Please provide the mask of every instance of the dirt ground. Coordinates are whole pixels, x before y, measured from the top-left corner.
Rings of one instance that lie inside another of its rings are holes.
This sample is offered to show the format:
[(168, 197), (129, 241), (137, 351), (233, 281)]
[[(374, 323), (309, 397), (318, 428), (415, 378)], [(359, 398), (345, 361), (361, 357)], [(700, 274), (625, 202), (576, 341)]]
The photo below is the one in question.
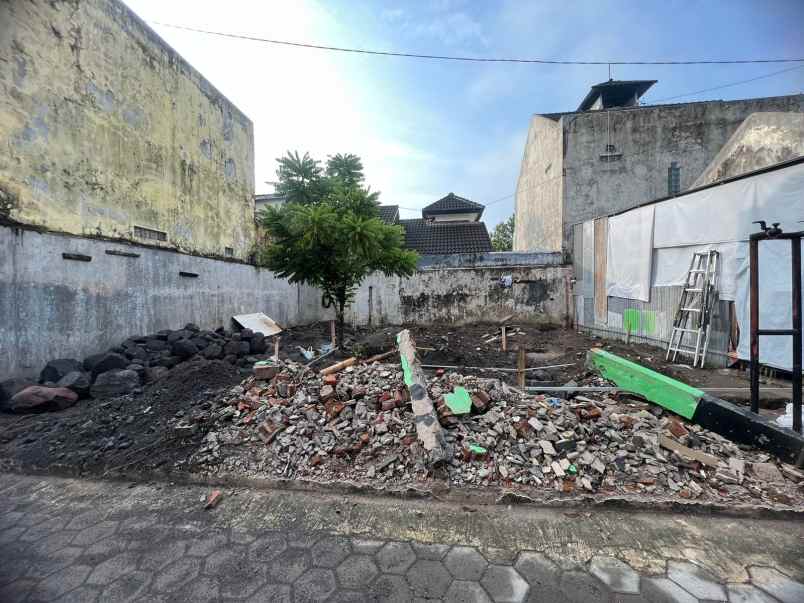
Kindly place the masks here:
[[(215, 401), (244, 378), (244, 371), (222, 361), (201, 360), (183, 364), (158, 381), (145, 387), (143, 392), (105, 400), (84, 399), (72, 408), (60, 412), (29, 415), (0, 415), (0, 465), (7, 469), (22, 467), (66, 473), (100, 475), (123, 469), (153, 468), (180, 464), (205, 437), (204, 427)], [(423, 364), (464, 367), (460, 372), (515, 381), (515, 374), (480, 370), (468, 367), (515, 368), (518, 346), (526, 347), (528, 367), (555, 367), (529, 373), (528, 385), (548, 384), (559, 385), (585, 376), (584, 358), (590, 347), (599, 346), (672, 377), (701, 388), (741, 388), (745, 391), (711, 391), (721, 398), (744, 398), (748, 385), (746, 374), (737, 370), (693, 369), (666, 362), (662, 350), (641, 344), (627, 344), (590, 337), (569, 330), (522, 325), (509, 325), (508, 351), (502, 352), (499, 339), (484, 343), (500, 332), (498, 325), (474, 324), (463, 326), (445, 325), (409, 327), (415, 339)], [(282, 334), (280, 357), (298, 362), (304, 360), (298, 346), (317, 349), (331, 339), (329, 323), (316, 324), (289, 329)], [(364, 356), (393, 349), (400, 326), (385, 326), (372, 330), (347, 330), (347, 346)], [(318, 362), (315, 368), (321, 368), (349, 355), (339, 351)], [(177, 431), (176, 422), (186, 426)]]

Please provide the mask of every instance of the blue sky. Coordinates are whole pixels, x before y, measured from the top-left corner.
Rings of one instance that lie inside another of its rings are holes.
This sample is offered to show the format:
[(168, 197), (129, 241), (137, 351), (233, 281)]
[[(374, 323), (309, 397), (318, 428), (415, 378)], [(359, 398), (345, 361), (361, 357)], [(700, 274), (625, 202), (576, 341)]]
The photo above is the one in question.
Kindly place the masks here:
[[(484, 218), (490, 227), (513, 213), (513, 196), (530, 115), (575, 109), (592, 84), (608, 79), (607, 66), (554, 66), (442, 62), (294, 49), (219, 38), (153, 25), (158, 32), (255, 122), (256, 192), (269, 192), (275, 175), (275, 158), (288, 149), (307, 150), (320, 159), (337, 152), (353, 152), (363, 157), (368, 183), (381, 193), (381, 203), (404, 206), (403, 217), (416, 217), (418, 209), (451, 191), (484, 204), (509, 196), (488, 206)], [(430, 54), (592, 60), (666, 60), (804, 57), (804, 0), (551, 2), (438, 0), (427, 2), (374, 2), (350, 0), (281, 2), (125, 0), (143, 19), (234, 33), (322, 44)], [(698, 66), (614, 66), (612, 75), (618, 79), (656, 79), (660, 81), (642, 100), (648, 103), (785, 69), (789, 64)], [(792, 94), (804, 91), (804, 66), (794, 71), (713, 92), (679, 98), (675, 102)]]

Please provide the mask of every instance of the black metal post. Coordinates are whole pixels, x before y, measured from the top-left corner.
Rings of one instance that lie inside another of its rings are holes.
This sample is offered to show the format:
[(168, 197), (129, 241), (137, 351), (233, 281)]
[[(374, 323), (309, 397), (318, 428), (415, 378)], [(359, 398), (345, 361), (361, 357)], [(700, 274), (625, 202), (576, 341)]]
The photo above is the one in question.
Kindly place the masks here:
[[(789, 233), (783, 233), (776, 223), (767, 229), (765, 222), (759, 222), (762, 232), (752, 234), (749, 241), (750, 313), (750, 375), (751, 411), (755, 413), (759, 412), (759, 337), (763, 335), (768, 336), (792, 336), (793, 341), (792, 360), (792, 380), (793, 430), (802, 434), (802, 289), (801, 266), (801, 242), (804, 235), (804, 231)], [(792, 287), (792, 329), (759, 329), (759, 276), (758, 253), (760, 240), (787, 239), (791, 241)]]
[(750, 301), (750, 377), (751, 411), (755, 413), (759, 411), (759, 303), (758, 297), (759, 291), (758, 240), (752, 236), (749, 242)]
[(792, 401), (793, 405), (793, 430), (802, 433), (802, 318), (801, 314), (802, 298), (801, 265), (801, 238), (791, 238), (792, 280), (792, 319), (793, 341), (792, 383), (793, 389)]

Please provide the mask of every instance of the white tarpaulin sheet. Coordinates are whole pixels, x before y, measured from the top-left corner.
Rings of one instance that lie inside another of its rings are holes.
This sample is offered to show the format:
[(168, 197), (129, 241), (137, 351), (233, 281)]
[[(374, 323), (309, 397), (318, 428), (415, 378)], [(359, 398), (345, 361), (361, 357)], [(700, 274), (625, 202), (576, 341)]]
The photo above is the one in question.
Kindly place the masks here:
[(715, 250), (719, 252), (718, 262), (719, 286), (719, 298), (723, 300), (735, 301), (737, 293), (736, 275), (739, 265), (739, 260), (746, 252), (741, 249), (747, 247), (747, 243), (741, 242), (733, 242), (710, 245), (704, 245), (654, 249), (653, 286), (659, 287), (683, 285), (694, 253)]
[[(792, 328), (791, 242), (784, 240), (776, 241), (760, 241), (759, 246), (759, 327), (763, 329), (788, 329)], [(745, 360), (750, 359), (750, 299), (748, 245), (745, 243), (743, 257), (738, 258), (736, 312), (740, 328), (740, 339), (738, 347), (738, 358)], [(792, 336), (762, 336), (759, 343), (760, 363), (788, 371), (792, 369)]]
[(762, 219), (768, 223), (779, 222), (785, 231), (800, 230), (799, 220), (804, 220), (804, 164), (799, 164), (716, 186), (656, 204), (655, 208), (654, 247), (659, 248), (712, 244), (724, 242), (747, 241), (751, 233), (758, 231), (758, 226), (751, 223)]
[(635, 209), (608, 219), (607, 257), (607, 269), (606, 273), (607, 295), (649, 302), (651, 279), (653, 241), (654, 205)]

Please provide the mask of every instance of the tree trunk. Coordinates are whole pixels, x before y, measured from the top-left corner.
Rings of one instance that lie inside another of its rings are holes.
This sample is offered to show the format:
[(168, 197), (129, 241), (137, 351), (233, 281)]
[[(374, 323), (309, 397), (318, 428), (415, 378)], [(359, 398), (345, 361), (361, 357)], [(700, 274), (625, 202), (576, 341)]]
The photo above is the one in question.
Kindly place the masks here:
[(336, 301), (336, 305), (337, 337), (337, 344), (340, 349), (344, 351), (344, 334), (345, 312), (345, 306), (346, 302), (345, 295), (339, 292)]
[(415, 344), (408, 330), (403, 330), (398, 334), (397, 339), (402, 364), (404, 380), (410, 393), (418, 439), (428, 454), (427, 460), (430, 465), (450, 461), (452, 454), (451, 448), (445, 437), (433, 405), (426, 388), (427, 380), (416, 354)]

